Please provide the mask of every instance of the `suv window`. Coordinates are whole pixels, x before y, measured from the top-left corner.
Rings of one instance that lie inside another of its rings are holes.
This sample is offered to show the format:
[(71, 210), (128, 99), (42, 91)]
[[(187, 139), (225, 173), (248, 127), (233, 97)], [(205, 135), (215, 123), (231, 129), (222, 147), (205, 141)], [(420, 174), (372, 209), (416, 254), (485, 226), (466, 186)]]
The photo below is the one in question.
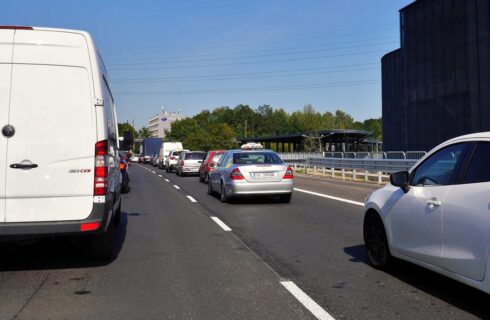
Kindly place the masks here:
[(455, 144), (438, 151), (432, 155), (416, 168), (412, 180), (411, 185), (447, 185), (451, 183), (457, 167), (462, 160), (462, 155), (467, 144)]
[(490, 182), (490, 143), (485, 142), (481, 142), (477, 144), (467, 168), (464, 180), (464, 183), (471, 183)]

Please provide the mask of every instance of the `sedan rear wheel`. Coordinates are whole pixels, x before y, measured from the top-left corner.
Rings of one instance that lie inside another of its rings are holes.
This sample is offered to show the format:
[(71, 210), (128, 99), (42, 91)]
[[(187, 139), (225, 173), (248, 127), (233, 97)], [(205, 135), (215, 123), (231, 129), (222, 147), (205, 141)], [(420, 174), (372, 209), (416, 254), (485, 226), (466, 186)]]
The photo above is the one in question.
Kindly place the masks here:
[(224, 184), (221, 184), (221, 191), (220, 198), (221, 202), (225, 203), (229, 201), (228, 197), (227, 197), (225, 189)]
[(389, 266), (392, 259), (389, 249), (389, 246), (384, 226), (379, 215), (372, 214), (367, 216), (364, 225), (364, 239), (367, 251), (370, 264), (374, 267), (378, 269), (385, 269)]

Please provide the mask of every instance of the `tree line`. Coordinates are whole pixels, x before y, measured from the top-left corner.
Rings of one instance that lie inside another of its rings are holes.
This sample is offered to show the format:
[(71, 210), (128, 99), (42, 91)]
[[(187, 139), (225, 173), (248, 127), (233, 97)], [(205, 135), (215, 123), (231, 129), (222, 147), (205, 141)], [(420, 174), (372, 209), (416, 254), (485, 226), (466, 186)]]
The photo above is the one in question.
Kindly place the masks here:
[[(166, 141), (181, 141), (185, 147), (192, 150), (227, 149), (237, 147), (235, 137), (256, 137), (298, 133), (304, 133), (312, 135), (321, 130), (344, 129), (352, 129), (372, 131), (375, 138), (381, 139), (381, 119), (369, 119), (362, 122), (355, 121), (352, 116), (343, 111), (328, 112), (320, 113), (310, 104), (306, 105), (300, 110), (289, 113), (281, 108), (274, 108), (269, 105), (262, 105), (255, 109), (247, 105), (240, 104), (233, 108), (227, 107), (219, 107), (211, 111), (205, 110), (194, 116), (173, 123), (171, 131), (166, 133)], [(120, 124), (120, 130), (130, 130), (137, 137), (145, 137), (149, 135), (148, 129), (144, 127), (137, 131), (128, 124)]]

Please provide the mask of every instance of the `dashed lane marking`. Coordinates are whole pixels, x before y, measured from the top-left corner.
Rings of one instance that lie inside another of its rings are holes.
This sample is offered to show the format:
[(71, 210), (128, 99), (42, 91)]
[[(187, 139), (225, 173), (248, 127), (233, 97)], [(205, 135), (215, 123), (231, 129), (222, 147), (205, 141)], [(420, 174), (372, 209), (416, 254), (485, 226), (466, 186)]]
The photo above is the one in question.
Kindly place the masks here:
[(170, 180), (165, 178), (164, 180), (167, 182), (170, 182)]
[(179, 189), (181, 188), (177, 185), (175, 185), (173, 186), (177, 189)]
[(319, 305), (304, 292), (292, 281), (282, 281), (280, 282), (295, 298), (319, 320), (336, 320)]
[(217, 217), (211, 216), (211, 219), (217, 224), (225, 231), (232, 231), (232, 229), (230, 228), (223, 222)]
[(189, 195), (185, 196), (192, 202), (194, 203), (198, 201), (197, 200), (191, 196)]
[(364, 203), (347, 199), (333, 196), (325, 194), (315, 192), (298, 188), (294, 188), (295, 191), (301, 192), (317, 196), (329, 199), (338, 201), (355, 205), (360, 206), (364, 206)]

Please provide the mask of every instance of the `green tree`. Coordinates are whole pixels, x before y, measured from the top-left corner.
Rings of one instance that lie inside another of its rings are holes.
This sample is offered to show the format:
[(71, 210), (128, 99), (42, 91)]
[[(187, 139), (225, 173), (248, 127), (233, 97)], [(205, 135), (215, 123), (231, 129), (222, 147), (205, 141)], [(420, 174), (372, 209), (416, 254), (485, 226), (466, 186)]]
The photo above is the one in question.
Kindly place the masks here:
[(351, 129), (353, 126), (353, 121), (354, 123), (353, 117), (343, 111), (339, 110), (337, 110), (335, 114), (335, 119), (336, 129)]
[(364, 121), (364, 129), (373, 132), (373, 137), (376, 139), (382, 140), (382, 120), (383, 119), (380, 118), (376, 119), (368, 119)]
[(127, 123), (118, 123), (118, 128), (119, 136), (123, 136), (125, 132), (131, 132), (135, 138), (138, 136), (138, 132), (136, 130), (131, 124)]
[(150, 132), (148, 128), (143, 126), (138, 132), (138, 137), (142, 138), (146, 138), (151, 136)]
[(322, 121), (321, 115), (317, 112), (316, 112), (314, 108), (311, 104), (308, 104), (303, 107), (303, 116), (304, 114), (303, 123), (303, 127), (305, 132), (311, 133), (319, 131), (321, 127)]
[(326, 112), (322, 115), (321, 122), (321, 130), (332, 130), (336, 128), (336, 124), (335, 117), (331, 112)]

